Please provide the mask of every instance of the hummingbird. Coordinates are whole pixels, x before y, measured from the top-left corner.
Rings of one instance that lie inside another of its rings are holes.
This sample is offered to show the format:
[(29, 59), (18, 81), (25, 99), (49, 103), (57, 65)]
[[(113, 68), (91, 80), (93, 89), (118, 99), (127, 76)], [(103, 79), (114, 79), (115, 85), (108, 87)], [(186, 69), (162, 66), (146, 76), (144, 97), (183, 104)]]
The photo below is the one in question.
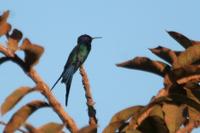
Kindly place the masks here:
[(54, 84), (51, 89), (51, 92), (53, 89), (62, 77), (61, 83), (64, 83), (66, 86), (66, 92), (65, 97), (66, 99), (65, 104), (67, 107), (68, 101), (68, 99), (71, 85), (73, 76), (74, 74), (78, 69), (85, 61), (90, 53), (92, 40), (95, 39), (102, 38), (100, 37), (92, 37), (86, 34), (79, 36), (77, 40), (77, 44), (73, 49), (69, 55), (68, 59), (64, 67), (64, 69), (60, 76)]

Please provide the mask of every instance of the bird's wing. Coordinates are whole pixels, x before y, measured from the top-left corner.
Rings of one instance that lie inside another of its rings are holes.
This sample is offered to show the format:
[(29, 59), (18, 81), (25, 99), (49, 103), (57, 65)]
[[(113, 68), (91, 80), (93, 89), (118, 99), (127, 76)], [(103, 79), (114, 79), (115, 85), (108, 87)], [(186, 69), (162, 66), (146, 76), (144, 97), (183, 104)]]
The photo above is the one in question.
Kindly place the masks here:
[(79, 66), (82, 65), (84, 63), (87, 58), (90, 51), (90, 49), (87, 49), (89, 48), (83, 45), (82, 44), (79, 48), (79, 52), (77, 54), (77, 60), (78, 64), (77, 62), (77, 67), (81, 67)]
[(77, 54), (78, 50), (78, 46), (75, 46), (69, 55), (66, 63), (64, 67), (64, 69), (67, 69), (68, 67), (76, 62)]

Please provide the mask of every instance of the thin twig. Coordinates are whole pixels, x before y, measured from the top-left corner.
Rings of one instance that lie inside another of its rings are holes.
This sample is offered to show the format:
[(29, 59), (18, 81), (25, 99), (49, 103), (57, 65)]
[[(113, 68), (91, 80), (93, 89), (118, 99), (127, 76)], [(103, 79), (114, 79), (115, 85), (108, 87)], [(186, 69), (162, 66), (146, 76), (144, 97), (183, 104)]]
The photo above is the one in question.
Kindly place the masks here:
[(8, 57), (14, 62), (20, 66), (24, 71), (35, 83), (39, 85), (38, 89), (40, 90), (42, 94), (46, 97), (53, 109), (55, 111), (66, 126), (71, 132), (77, 132), (78, 130), (78, 128), (75, 122), (74, 121), (67, 113), (61, 105), (52, 94), (49, 87), (47, 85), (42, 79), (35, 69), (33, 68), (31, 68), (27, 69), (27, 67), (24, 61), (21, 59), (15, 54), (11, 54), (12, 52), (8, 49), (6, 48), (2, 45), (0, 45), (0, 52), (1, 52)]
[(91, 89), (90, 86), (87, 74), (83, 66), (81, 66), (79, 70), (82, 77), (82, 82), (84, 87), (86, 100), (87, 100), (88, 111), (89, 119), (89, 124), (92, 125), (97, 125), (98, 122), (96, 116), (96, 111), (94, 107), (95, 102), (94, 101), (92, 97)]
[[(8, 124), (2, 121), (0, 121), (0, 124), (6, 126)], [(17, 130), (21, 132), (21, 133), (25, 133), (27, 132), (19, 128)]]

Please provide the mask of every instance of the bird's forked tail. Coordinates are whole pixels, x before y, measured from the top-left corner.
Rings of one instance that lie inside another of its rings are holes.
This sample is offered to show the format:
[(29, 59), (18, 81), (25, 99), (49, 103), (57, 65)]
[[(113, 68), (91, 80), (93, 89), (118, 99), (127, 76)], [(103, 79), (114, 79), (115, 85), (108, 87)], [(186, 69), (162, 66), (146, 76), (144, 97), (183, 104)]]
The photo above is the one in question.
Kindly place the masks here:
[(63, 75), (63, 72), (54, 84), (51, 89), (51, 92), (62, 77)]
[(70, 65), (64, 73), (63, 73), (62, 77), (62, 81), (60, 82), (65, 83), (66, 87), (66, 93), (65, 97), (66, 99), (65, 104), (67, 107), (68, 101), (68, 99), (71, 85), (73, 76), (75, 71), (75, 67), (71, 65), (71, 67)]

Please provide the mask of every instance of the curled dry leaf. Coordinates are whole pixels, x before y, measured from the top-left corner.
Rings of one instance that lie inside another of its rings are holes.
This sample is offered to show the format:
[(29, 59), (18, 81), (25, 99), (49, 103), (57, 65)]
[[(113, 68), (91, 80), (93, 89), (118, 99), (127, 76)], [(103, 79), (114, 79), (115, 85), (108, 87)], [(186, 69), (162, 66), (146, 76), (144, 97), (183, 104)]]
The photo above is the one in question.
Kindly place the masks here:
[(172, 72), (172, 76), (171, 78), (177, 81), (177, 83), (181, 84), (192, 83), (199, 82), (200, 80), (200, 65), (189, 65), (173, 70)]
[(44, 48), (38, 45), (34, 44), (31, 43), (28, 39), (24, 39), (23, 43), (20, 48), (22, 50), (25, 52), (25, 62), (28, 67), (32, 67), (33, 65), (37, 64), (37, 63), (39, 60), (44, 51)]
[(61, 133), (64, 126), (65, 125), (57, 123), (51, 122), (49, 123), (48, 123), (38, 128), (37, 131), (43, 133)]
[(3, 12), (3, 13), (0, 17), (0, 27), (3, 23), (7, 22), (7, 20), (9, 16), (9, 11), (7, 11)]
[(200, 119), (200, 115), (199, 111), (196, 110), (196, 109), (189, 107), (188, 107), (189, 121), (199, 121)]
[(127, 120), (131, 117), (133, 116), (137, 116), (141, 111), (144, 107), (145, 106), (132, 106), (134, 107), (130, 107), (119, 112), (114, 115), (111, 120), (108, 126), (104, 129), (104, 133), (107, 133), (114, 132), (121, 127), (125, 125), (126, 125)]
[(165, 122), (168, 128), (170, 133), (175, 133), (180, 127), (183, 123), (185, 119), (183, 116), (183, 112), (185, 108), (185, 106), (184, 105), (178, 106), (174, 104), (169, 104), (165, 103), (162, 108), (163, 111), (165, 115)]
[(171, 97), (169, 98), (173, 99), (173, 103), (178, 104), (184, 104), (197, 110), (200, 111), (200, 104), (199, 103), (184, 95), (180, 94), (171, 94), (167, 97)]
[(26, 128), (27, 129), (29, 133), (40, 133), (34, 126), (28, 123), (26, 123), (24, 124), (24, 128)]
[(10, 36), (8, 36), (8, 40), (7, 44), (9, 49), (13, 52), (16, 52), (14, 51), (18, 50), (18, 43), (21, 39), (23, 36), (22, 32), (16, 29), (15, 28)]
[(163, 77), (168, 69), (170, 69), (169, 65), (168, 65), (164, 63), (163, 62), (150, 60), (149, 58), (145, 57), (135, 57), (134, 59), (118, 64), (117, 65), (117, 66), (122, 67), (134, 69), (136, 69), (149, 72), (156, 74)]
[(9, 15), (9, 11), (5, 11), (0, 17), (0, 36), (7, 34), (11, 29), (11, 25), (7, 23), (7, 19)]
[(3, 103), (2, 102), (1, 109), (1, 114), (3, 115), (13, 108), (23, 97), (34, 90), (35, 89), (32, 89), (28, 87), (21, 87), (17, 89), (7, 97)]
[(97, 126), (95, 125), (90, 125), (86, 126), (82, 128), (77, 132), (79, 133), (97, 133)]
[(143, 110), (144, 106), (132, 106), (134, 107), (130, 107), (123, 110), (115, 114), (112, 118), (110, 123), (116, 122), (119, 121), (123, 121), (121, 122), (125, 121), (124, 122), (128, 120), (132, 115), (137, 115), (141, 110), (142, 108)]
[(0, 25), (0, 36), (2, 36), (8, 33), (11, 29), (11, 25), (8, 23), (6, 22)]
[(22, 125), (28, 118), (28, 117), (38, 109), (42, 108), (43, 107), (47, 107), (48, 105), (47, 103), (42, 101), (36, 100), (34, 101), (33, 101), (25, 105), (21, 108), (15, 113), (14, 114), (7, 124), (4, 129), (4, 133), (12, 133)]
[(169, 133), (169, 131), (165, 123), (164, 119), (163, 119), (158, 116), (150, 116), (148, 117), (141, 123), (137, 129), (143, 133)]
[(173, 64), (174, 69), (181, 68), (179, 67), (184, 67), (184, 66), (192, 64), (200, 60), (200, 45), (196, 45), (192, 46), (187, 49), (178, 56), (177, 60), (178, 61)]
[(174, 51), (168, 48), (162, 47), (163, 46), (158, 46), (158, 47), (150, 49), (149, 50), (154, 54), (168, 62), (168, 63), (173, 64), (175, 61), (176, 63), (177, 57), (181, 52), (177, 51)]
[(115, 133), (117, 129), (118, 129), (126, 123), (119, 121), (116, 122), (112, 123), (110, 123), (103, 131), (103, 133)]
[(177, 32), (172, 31), (168, 31), (168, 34), (178, 42), (185, 48), (187, 48), (194, 45), (193, 44), (193, 43), (190, 39), (183, 35)]
[(198, 98), (194, 95), (195, 94), (191, 92), (193, 91), (189, 89), (186, 89), (187, 97), (191, 99), (200, 104), (200, 102)]
[(154, 105), (152, 108), (152, 109), (149, 114), (149, 116), (157, 116), (161, 118), (162, 120), (164, 117), (164, 113), (163, 113), (161, 105), (157, 104), (159, 105)]

